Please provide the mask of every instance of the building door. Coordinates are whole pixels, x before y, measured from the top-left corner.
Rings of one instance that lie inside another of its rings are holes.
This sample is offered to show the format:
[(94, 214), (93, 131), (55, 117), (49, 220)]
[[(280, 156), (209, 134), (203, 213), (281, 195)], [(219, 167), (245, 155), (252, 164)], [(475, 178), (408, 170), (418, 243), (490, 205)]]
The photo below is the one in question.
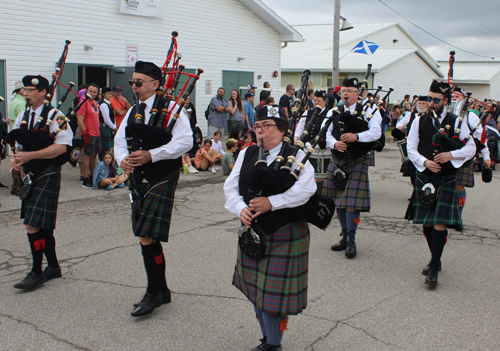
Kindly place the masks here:
[(7, 101), (9, 100), (7, 95), (6, 84), (6, 67), (5, 60), (0, 60), (0, 96), (4, 98), (4, 102), (0, 104), (0, 112), (4, 117), (6, 120), (7, 116)]
[(135, 100), (132, 88), (129, 84), (128, 81), (132, 79), (132, 75), (134, 71), (134, 66), (124, 66), (122, 67), (114, 67), (111, 69), (110, 86), (111, 88), (117, 85), (121, 87), (122, 91), (122, 95), (127, 99), (130, 104), (133, 104), (134, 100)]
[[(77, 87), (78, 89), (78, 64), (74, 63), (66, 63), (62, 74), (59, 80), (63, 85), (69, 86), (69, 82), (73, 82), (76, 86), (71, 90), (78, 92)], [(72, 105), (72, 102), (76, 95), (72, 93), (70, 93), (67, 98), (63, 105), (62, 105), (60, 109), (63, 114), (67, 114), (67, 112)], [(58, 99), (63, 96), (67, 89), (59, 84), (58, 83), (57, 90), (57, 97)], [(54, 98), (53, 103), (58, 103)]]
[[(246, 86), (253, 84), (254, 72), (236, 71), (223, 71), (222, 81), (222, 85), (225, 90), (225, 98), (230, 99), (232, 89), (237, 89), (240, 93), (242, 99), (243, 101), (245, 95), (247, 91)], [(244, 87), (244, 89), (240, 89), (240, 87)]]

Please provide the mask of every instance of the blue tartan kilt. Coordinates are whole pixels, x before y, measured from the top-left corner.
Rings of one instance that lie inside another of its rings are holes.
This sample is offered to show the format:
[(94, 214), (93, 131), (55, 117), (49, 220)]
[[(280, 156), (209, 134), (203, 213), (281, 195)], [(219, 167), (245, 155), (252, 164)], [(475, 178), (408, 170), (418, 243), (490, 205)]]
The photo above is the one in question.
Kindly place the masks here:
[(101, 124), (100, 129), (101, 145), (101, 149), (110, 149), (114, 147), (114, 138), (112, 134), (112, 130), (106, 125)]
[(375, 165), (375, 152), (376, 151), (372, 150), (369, 155), (370, 159), (369, 164), (369, 166), (374, 167)]
[(458, 169), (456, 179), (457, 185), (462, 185), (466, 187), (471, 187), (471, 188), (475, 186), (474, 179), (473, 164), (471, 161), (470, 165), (464, 165)]
[(303, 221), (298, 221), (279, 229), (271, 235), (266, 235), (265, 239), (266, 249), (266, 255), (258, 261), (252, 259), (242, 252), (238, 245), (237, 258), (233, 279), (233, 284), (259, 309), (268, 314), (280, 316), (296, 315), (306, 308), (307, 304), (308, 272), (308, 264), (310, 235), (307, 223)]
[(143, 196), (147, 193), (143, 199), (141, 213), (138, 221), (136, 222), (132, 214), (132, 226), (135, 236), (152, 238), (164, 242), (168, 242), (170, 224), (171, 220), (174, 198), (177, 181), (167, 181), (156, 186), (148, 183), (135, 185), (136, 190)]
[[(432, 225), (441, 224), (451, 228), (462, 227), (462, 222), (461, 217), (459, 212), (458, 199), (456, 188), (456, 175), (446, 176), (439, 176), (435, 175), (427, 176), (421, 173), (417, 172), (414, 184), (414, 190), (404, 218), (409, 220), (413, 220), (413, 224)], [(426, 183), (432, 183), (436, 190), (436, 201), (433, 207), (429, 209), (424, 208), (421, 204), (418, 198), (418, 193)]]
[(24, 219), (23, 224), (47, 230), (54, 230), (56, 226), (56, 222), (58, 202), (61, 180), (61, 172), (54, 172), (40, 177), (34, 181), (32, 195), (26, 200), (22, 201), (21, 208), (21, 214), (20, 218)]

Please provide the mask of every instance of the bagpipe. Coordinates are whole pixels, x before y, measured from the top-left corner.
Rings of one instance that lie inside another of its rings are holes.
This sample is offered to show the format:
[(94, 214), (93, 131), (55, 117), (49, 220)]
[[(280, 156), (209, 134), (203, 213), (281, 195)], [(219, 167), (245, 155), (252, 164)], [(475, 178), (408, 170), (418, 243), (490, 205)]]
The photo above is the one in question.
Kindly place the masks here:
[[(52, 76), (52, 80), (47, 92), (40, 115), (37, 120), (32, 129), (28, 129), (29, 113), (30, 109), (27, 102), (20, 128), (10, 132), (6, 138), (6, 142), (14, 146), (16, 142), (22, 145), (24, 151), (37, 151), (52, 145), (58, 133), (68, 127), (69, 119), (65, 117), (61, 118), (61, 122), (54, 120), (59, 111), (60, 106), (63, 104), (68, 95), (70, 88), (61, 98), (56, 109), (50, 103), (54, 95), (54, 92), (64, 68), (68, 51), (68, 47), (71, 42), (66, 39), (63, 52), (56, 66), (55, 72)], [(68, 160), (68, 151), (52, 159), (48, 160), (35, 159), (30, 161), (23, 165), (26, 173), (30, 172), (35, 176), (51, 165), (62, 165)], [(50, 132), (50, 127), (54, 122), (60, 125), (52, 132)]]
[[(139, 150), (150, 150), (161, 146), (170, 142), (172, 138), (172, 131), (180, 114), (186, 103), (182, 96), (188, 97), (194, 89), (196, 83), (203, 71), (202, 69), (198, 69), (196, 74), (190, 74), (183, 72), (184, 66), (179, 65), (180, 55), (177, 55), (177, 40), (178, 32), (174, 31), (172, 34), (171, 44), (167, 54), (167, 58), (162, 68), (162, 77), (151, 111), (151, 115), (148, 124), (145, 125), (144, 112), (139, 110), (136, 104), (132, 109), (130, 113), (135, 113), (134, 118), (135, 123), (129, 123), (125, 130), (125, 137), (129, 152), (133, 152)], [(173, 94), (177, 87), (181, 75), (187, 75), (188, 79), (181, 90), (175, 103), (170, 110), (170, 103), (174, 100)], [(138, 171), (133, 173), (138, 177), (141, 172), (153, 170), (153, 164), (150, 162), (135, 169)], [(172, 60), (172, 67), (168, 66)], [(177, 106), (176, 112), (173, 109)]]
[(360, 91), (358, 99), (359, 102), (361, 102), (362, 96), (363, 95), (365, 90), (368, 89), (368, 83), (367, 81), (371, 73), (372, 64), (368, 64), (367, 66), (367, 70), (366, 72), (363, 80), (360, 87)]
[(295, 128), (298, 121), (306, 110), (308, 98), (307, 95), (308, 86), (309, 82), (309, 78), (312, 73), (310, 69), (305, 69), (301, 78), (301, 87), (297, 90), (295, 95), (296, 99), (295, 103), (291, 110), (292, 112), (291, 116), (288, 118), (294, 121), (292, 132), (290, 136), (293, 141)]

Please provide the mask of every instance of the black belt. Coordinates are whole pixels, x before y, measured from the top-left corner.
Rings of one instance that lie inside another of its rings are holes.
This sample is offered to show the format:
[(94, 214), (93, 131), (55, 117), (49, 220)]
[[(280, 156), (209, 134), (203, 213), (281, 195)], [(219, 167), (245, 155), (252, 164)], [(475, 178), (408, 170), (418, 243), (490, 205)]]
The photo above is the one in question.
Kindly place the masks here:
[(61, 166), (59, 165), (51, 165), (45, 169), (39, 174), (37, 175), (37, 179), (44, 175), (51, 173), (60, 172), (61, 170)]

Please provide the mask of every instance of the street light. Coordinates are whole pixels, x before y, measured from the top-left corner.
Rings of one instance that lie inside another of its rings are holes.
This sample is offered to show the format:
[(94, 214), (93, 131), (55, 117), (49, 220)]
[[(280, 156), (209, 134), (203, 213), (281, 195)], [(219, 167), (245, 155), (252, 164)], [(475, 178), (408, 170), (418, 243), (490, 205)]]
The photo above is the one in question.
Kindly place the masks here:
[[(353, 27), (344, 17), (340, 16), (340, 0), (335, 0), (334, 11), (333, 34), (333, 48), (332, 57), (333, 64), (332, 75), (332, 86), (336, 86), (339, 85), (339, 32), (342, 31), (352, 29)], [(342, 26), (340, 29), (340, 21), (342, 18)]]

